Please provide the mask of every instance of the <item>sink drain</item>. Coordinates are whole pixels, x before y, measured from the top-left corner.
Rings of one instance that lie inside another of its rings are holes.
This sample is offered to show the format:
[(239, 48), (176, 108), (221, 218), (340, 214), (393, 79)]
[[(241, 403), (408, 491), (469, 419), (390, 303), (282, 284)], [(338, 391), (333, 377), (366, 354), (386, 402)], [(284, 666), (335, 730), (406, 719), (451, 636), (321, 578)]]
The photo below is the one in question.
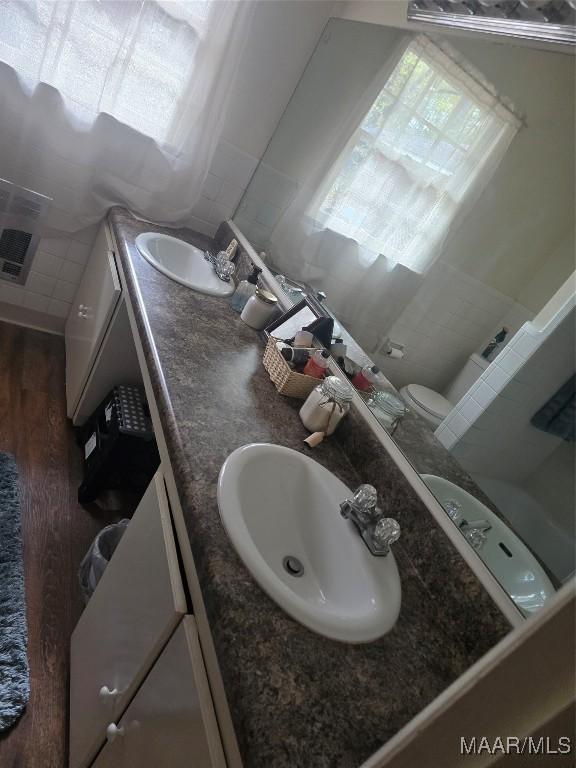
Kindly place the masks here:
[(287, 573), (292, 576), (299, 577), (304, 574), (304, 567), (298, 558), (291, 556), (286, 556), (283, 560), (283, 566)]

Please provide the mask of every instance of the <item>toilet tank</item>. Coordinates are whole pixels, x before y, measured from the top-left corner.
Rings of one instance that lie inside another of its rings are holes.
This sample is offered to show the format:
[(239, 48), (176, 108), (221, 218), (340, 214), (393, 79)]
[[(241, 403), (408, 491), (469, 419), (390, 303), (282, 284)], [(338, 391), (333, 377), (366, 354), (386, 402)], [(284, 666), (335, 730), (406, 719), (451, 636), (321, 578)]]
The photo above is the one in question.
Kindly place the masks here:
[(449, 386), (445, 395), (448, 400), (454, 405), (463, 397), (476, 381), (482, 373), (491, 363), (478, 354), (473, 353), (468, 359), (464, 366)]

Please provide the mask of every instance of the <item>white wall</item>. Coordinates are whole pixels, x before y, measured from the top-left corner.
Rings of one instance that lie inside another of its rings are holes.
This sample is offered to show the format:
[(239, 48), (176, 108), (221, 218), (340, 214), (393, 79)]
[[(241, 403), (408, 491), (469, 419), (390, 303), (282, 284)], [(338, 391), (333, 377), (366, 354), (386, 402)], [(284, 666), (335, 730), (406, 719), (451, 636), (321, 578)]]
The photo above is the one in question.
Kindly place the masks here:
[(576, 537), (575, 526), (576, 520), (575, 516), (576, 478), (575, 470), (576, 466), (576, 444), (563, 441), (531, 475), (524, 481), (524, 489), (547, 510), (558, 527), (573, 541)]
[[(268, 143), (299, 80), (332, 9), (331, 2), (278, 0), (271, 2), (263, 0), (259, 5), (253, 30), (241, 60), (224, 131), (200, 199), (190, 220), (190, 226), (205, 234), (212, 235), (221, 221), (232, 215)], [(97, 227), (84, 228), (84, 222), (74, 219), (69, 212), (75, 190), (60, 184), (58, 160), (49, 170), (49, 176), (38, 176), (38, 168), (32, 156), (1, 164), (0, 176), (51, 196), (54, 200), (47, 226), (25, 287), (0, 282), (0, 317), (11, 317), (11, 310), (18, 307), (20, 320), (27, 317), (31, 324), (61, 329), (83, 271)], [(0, 142), (9, 142), (10, 136), (0, 135)], [(22, 314), (21, 308), (28, 310), (27, 316)]]
[(422, 286), (387, 333), (391, 341), (405, 346), (405, 357), (396, 361), (378, 354), (372, 355), (385, 374), (397, 388), (413, 383), (422, 384), (441, 392), (445, 391), (472, 352), (480, 352), (503, 326), (509, 329), (508, 342), (524, 322), (532, 318), (532, 313), (507, 296), (443, 262), (439, 261), (428, 272)]
[(296, 2), (292, 0), (261, 0), (250, 37), (241, 60), (227, 115), (226, 126), (198, 204), (194, 208), (191, 226), (201, 232), (212, 235), (220, 222), (231, 217), (239, 203), (261, 158), (264, 154), (314, 50), (332, 9), (332, 2), (308, 0)]
[(529, 422), (534, 415), (574, 373), (576, 366), (576, 341), (575, 310), (572, 309), (552, 332), (537, 332), (530, 322), (518, 332), (506, 349), (488, 368), (436, 431), (436, 437), (458, 460), (467, 471), (520, 484), (524, 483), (561, 443), (561, 439), (536, 428)]

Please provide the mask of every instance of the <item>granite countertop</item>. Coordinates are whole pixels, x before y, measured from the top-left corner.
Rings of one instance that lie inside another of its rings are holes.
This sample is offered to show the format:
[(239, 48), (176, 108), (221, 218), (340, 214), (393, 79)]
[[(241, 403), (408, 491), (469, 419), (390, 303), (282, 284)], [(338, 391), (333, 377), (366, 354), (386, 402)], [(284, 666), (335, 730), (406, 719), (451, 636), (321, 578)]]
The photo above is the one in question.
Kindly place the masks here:
[(196, 293), (159, 273), (138, 254), (133, 241), (140, 231), (163, 231), (203, 247), (214, 247), (214, 242), (188, 230), (167, 229), (139, 221), (122, 208), (113, 208), (108, 216), (116, 239), (175, 477), (229, 705), (245, 768), (356, 768), (507, 632), (509, 626), (392, 461), (370, 437), (355, 413), (344, 419), (335, 439), (325, 440), (312, 454), (352, 489), (366, 480), (377, 485), (385, 507), (391, 506), (404, 529), (403, 540), (394, 549), (402, 582), (402, 608), (396, 628), (375, 643), (347, 645), (316, 635), (290, 618), (260, 589), (236, 554), (221, 524), (216, 499), (216, 481), (223, 462), (234, 449), (249, 442), (272, 442), (308, 453), (303, 440), (308, 434), (297, 416), (301, 402), (278, 396), (262, 365), (263, 340), (232, 311), (225, 300)]

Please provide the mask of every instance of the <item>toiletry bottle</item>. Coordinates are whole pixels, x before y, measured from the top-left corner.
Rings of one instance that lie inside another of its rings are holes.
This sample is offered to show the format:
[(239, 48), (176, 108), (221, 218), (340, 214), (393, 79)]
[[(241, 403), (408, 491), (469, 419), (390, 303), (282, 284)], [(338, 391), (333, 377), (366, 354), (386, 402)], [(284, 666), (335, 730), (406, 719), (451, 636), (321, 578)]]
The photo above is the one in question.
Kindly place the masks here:
[(302, 367), (307, 363), (310, 357), (310, 350), (305, 348), (301, 348), (285, 346), (280, 351), (283, 358), (288, 362), (293, 363), (295, 367)]
[(278, 300), (275, 295), (259, 286), (256, 286), (256, 290), (246, 303), (241, 313), (240, 318), (249, 326), (256, 330), (263, 330), (272, 320), (277, 312), (277, 304)]
[(294, 342), (294, 347), (311, 348), (313, 341), (313, 333), (307, 330), (303, 329), (295, 333)]
[(368, 391), (376, 387), (377, 381), (377, 376), (381, 370), (376, 366), (365, 366), (362, 370), (355, 374), (355, 375), (352, 379), (352, 384), (359, 390), (364, 391)]
[(318, 378), (324, 378), (328, 364), (329, 352), (325, 350), (316, 349), (310, 357), (303, 370), (303, 374)]
[(504, 326), (495, 336), (482, 352), (481, 355), (484, 358), (488, 360), (493, 360), (497, 353), (498, 347), (502, 344), (506, 337), (508, 333), (508, 329)]
[(232, 239), (225, 251), (229, 259), (232, 260), (235, 256), (238, 247), (238, 243), (236, 239)]
[(346, 355), (347, 348), (342, 339), (337, 337), (332, 343), (330, 351), (332, 355), (340, 367), (344, 369), (344, 359)]
[(230, 300), (230, 305), (233, 310), (241, 313), (248, 300), (255, 292), (259, 276), (262, 270), (258, 267), (254, 266), (253, 271), (246, 279), (241, 281), (235, 291)]

